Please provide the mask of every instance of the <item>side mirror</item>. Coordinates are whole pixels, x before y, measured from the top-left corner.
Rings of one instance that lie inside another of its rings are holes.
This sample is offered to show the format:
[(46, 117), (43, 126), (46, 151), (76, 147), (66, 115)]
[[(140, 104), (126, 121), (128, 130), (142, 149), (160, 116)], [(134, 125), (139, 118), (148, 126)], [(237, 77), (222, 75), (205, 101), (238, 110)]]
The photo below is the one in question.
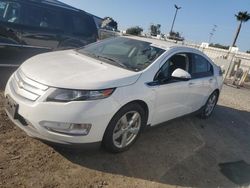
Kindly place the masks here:
[(191, 75), (186, 71), (182, 69), (178, 68), (172, 73), (172, 75), (171, 76), (176, 79), (184, 81), (187, 81), (191, 79)]

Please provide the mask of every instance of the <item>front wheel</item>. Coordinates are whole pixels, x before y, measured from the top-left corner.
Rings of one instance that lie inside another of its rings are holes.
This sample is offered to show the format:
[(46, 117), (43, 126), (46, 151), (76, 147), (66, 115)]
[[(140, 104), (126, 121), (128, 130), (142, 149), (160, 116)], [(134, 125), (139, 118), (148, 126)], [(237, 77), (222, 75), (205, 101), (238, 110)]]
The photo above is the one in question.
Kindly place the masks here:
[(200, 115), (200, 116), (202, 119), (206, 119), (206, 118), (210, 117), (216, 105), (218, 100), (219, 94), (217, 91), (214, 91), (209, 97)]
[(103, 142), (104, 148), (111, 152), (112, 152), (116, 153), (121, 152), (126, 150), (135, 142), (146, 123), (146, 119), (145, 112), (141, 106), (135, 103), (133, 103), (125, 106), (118, 111), (112, 119), (107, 128), (104, 135)]

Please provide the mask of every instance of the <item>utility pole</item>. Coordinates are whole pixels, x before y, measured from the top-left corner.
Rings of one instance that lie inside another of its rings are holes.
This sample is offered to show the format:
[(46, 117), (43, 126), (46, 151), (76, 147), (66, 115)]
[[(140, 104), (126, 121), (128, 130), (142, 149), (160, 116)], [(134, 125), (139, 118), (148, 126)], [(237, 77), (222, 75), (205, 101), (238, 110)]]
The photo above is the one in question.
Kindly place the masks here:
[(211, 43), (212, 37), (213, 37), (215, 32), (216, 32), (217, 25), (213, 25), (212, 31), (209, 33), (209, 45)]
[(175, 13), (174, 17), (171, 28), (170, 32), (170, 36), (173, 31), (174, 24), (176, 19), (177, 14), (179, 9), (181, 9), (181, 7), (179, 7), (176, 5), (174, 6), (176, 10)]

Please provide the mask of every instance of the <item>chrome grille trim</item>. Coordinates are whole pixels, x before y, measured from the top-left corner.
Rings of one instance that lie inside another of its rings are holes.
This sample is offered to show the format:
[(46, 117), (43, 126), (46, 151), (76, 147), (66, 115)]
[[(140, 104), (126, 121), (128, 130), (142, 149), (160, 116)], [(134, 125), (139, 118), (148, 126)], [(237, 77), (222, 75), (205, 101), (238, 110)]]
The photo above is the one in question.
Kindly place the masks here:
[(12, 81), (12, 85), (14, 90), (16, 94), (26, 99), (33, 101), (35, 101), (39, 96), (29, 92), (30, 91), (28, 91), (24, 89), (19, 88), (19, 87), (16, 81), (15, 80), (14, 78)]
[(45, 93), (48, 88), (48, 86), (43, 85), (25, 76), (22, 71), (19, 70), (15, 72), (13, 77), (11, 81), (11, 85), (14, 91), (18, 96), (22, 97), (31, 101), (35, 101), (41, 96)]
[(20, 69), (15, 73), (18, 75), (28, 84), (34, 86), (34, 87), (45, 91), (46, 90), (48, 89), (48, 86), (44, 85), (32, 80), (33, 79), (30, 79), (24, 75), (24, 74)]
[[(31, 85), (25, 81), (24, 80), (19, 74), (15, 74), (14, 77), (16, 79), (14, 79), (19, 88), (23, 88), (25, 90), (33, 93), (37, 95), (41, 95), (45, 92)], [(19, 84), (22, 83), (22, 85)]]

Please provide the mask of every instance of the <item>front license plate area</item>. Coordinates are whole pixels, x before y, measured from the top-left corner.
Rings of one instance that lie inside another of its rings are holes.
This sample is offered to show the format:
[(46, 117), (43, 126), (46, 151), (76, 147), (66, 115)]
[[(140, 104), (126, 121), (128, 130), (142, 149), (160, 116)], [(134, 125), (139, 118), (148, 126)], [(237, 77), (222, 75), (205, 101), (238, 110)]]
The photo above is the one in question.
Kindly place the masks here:
[(11, 97), (7, 95), (6, 98), (5, 103), (5, 107), (9, 114), (15, 119), (17, 119), (18, 111), (18, 105)]

